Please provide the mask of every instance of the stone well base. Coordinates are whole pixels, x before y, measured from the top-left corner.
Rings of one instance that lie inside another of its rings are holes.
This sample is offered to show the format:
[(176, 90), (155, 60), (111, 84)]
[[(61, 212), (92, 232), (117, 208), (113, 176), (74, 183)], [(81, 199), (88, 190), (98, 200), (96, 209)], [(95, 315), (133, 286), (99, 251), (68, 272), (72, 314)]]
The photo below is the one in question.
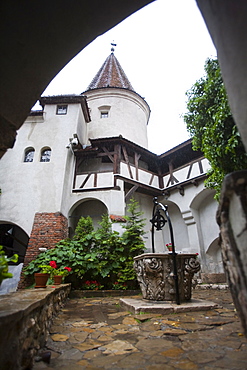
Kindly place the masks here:
[[(138, 256), (134, 257), (134, 266), (137, 276), (138, 283), (139, 283), (143, 298), (152, 301), (173, 301), (177, 302), (178, 298), (176, 293), (179, 293), (179, 301), (182, 302), (190, 301), (191, 297), (193, 283), (193, 277), (200, 269), (200, 265), (196, 254), (177, 254), (173, 255), (172, 253), (145, 253)], [(174, 277), (175, 269), (177, 272), (177, 286), (176, 286)]]
[(191, 301), (185, 302), (179, 305), (175, 303), (161, 301), (155, 302), (146, 301), (142, 299), (122, 298), (120, 301), (120, 305), (127, 310), (134, 314), (139, 314), (142, 312), (149, 313), (164, 314), (184, 312), (201, 311), (205, 310), (209, 310), (218, 306), (215, 302), (208, 301), (197, 299), (191, 299)]

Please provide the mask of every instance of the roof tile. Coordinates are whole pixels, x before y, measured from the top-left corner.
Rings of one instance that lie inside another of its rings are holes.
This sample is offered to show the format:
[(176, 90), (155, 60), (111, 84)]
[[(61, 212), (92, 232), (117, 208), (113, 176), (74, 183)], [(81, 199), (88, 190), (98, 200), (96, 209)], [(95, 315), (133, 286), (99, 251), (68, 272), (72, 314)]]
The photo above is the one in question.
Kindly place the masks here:
[(115, 56), (113, 51), (107, 58), (90, 84), (87, 90), (95, 89), (100, 88), (115, 87), (128, 89), (134, 91), (134, 90), (120, 64)]

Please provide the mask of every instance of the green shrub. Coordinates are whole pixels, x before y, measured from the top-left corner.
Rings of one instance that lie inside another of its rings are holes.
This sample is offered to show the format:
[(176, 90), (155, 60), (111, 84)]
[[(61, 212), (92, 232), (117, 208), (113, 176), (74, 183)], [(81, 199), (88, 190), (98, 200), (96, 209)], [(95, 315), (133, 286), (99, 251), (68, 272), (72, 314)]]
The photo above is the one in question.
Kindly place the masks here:
[(10, 278), (14, 277), (12, 276), (14, 275), (8, 272), (8, 263), (10, 262), (14, 262), (15, 264), (18, 260), (18, 255), (16, 254), (9, 258), (6, 256), (2, 246), (0, 246), (0, 286), (4, 279)]
[(138, 203), (132, 199), (128, 209), (129, 215), (125, 217), (127, 223), (122, 225), (125, 230), (121, 237), (118, 232), (112, 230), (112, 223), (107, 215), (103, 215), (98, 229), (94, 230), (92, 219), (88, 217), (80, 219), (75, 230), (75, 234), (72, 239), (61, 240), (54, 248), (42, 253), (24, 269), (26, 275), (31, 275), (39, 271), (39, 266), (49, 264), (49, 261), (54, 261), (61, 267), (68, 266), (72, 268), (72, 274), (66, 278), (66, 282), (71, 282), (74, 288), (79, 288), (85, 285), (85, 281), (97, 281), (102, 288), (111, 290), (115, 282), (132, 289), (137, 287), (136, 276), (133, 267), (133, 257), (144, 252), (144, 243), (141, 237), (144, 233), (143, 231), (144, 221), (141, 217), (142, 213), (137, 211)]

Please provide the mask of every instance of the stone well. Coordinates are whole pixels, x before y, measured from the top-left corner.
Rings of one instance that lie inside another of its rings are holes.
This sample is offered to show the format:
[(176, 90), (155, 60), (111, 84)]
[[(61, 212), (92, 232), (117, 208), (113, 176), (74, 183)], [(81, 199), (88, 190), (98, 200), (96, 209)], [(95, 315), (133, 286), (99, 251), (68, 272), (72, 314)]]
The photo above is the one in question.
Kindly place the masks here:
[[(176, 289), (174, 275), (174, 258), (173, 253), (147, 253), (134, 257), (134, 268), (137, 274), (137, 278), (144, 299), (154, 301), (176, 301)], [(200, 270), (200, 265), (196, 254), (176, 254), (175, 259), (176, 257), (177, 277), (180, 301), (183, 302), (191, 300), (191, 294), (192, 286), (197, 283), (193, 280), (194, 274)]]

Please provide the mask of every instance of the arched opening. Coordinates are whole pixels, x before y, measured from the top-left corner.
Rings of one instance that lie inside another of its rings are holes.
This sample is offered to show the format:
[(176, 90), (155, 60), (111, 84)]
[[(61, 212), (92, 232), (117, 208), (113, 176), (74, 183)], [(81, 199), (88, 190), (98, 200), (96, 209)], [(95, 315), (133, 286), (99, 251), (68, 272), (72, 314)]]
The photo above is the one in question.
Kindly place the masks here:
[(191, 208), (193, 211), (196, 220), (198, 233), (200, 246), (200, 253), (201, 259), (203, 266), (203, 272), (211, 274), (218, 273), (223, 273), (223, 268), (222, 261), (220, 249), (218, 245), (219, 228), (216, 221), (217, 203), (214, 199), (215, 192), (209, 189), (204, 189), (195, 197), (191, 203)]
[(219, 244), (219, 238), (217, 237), (209, 246), (206, 252), (208, 266), (211, 273), (224, 273), (224, 271), (222, 261), (222, 257), (221, 250)]
[(24, 153), (24, 162), (33, 162), (34, 158), (35, 150), (34, 148), (27, 148)]
[[(188, 252), (189, 250), (189, 241), (187, 229), (186, 225), (184, 221), (180, 210), (178, 206), (174, 203), (170, 201), (166, 201), (166, 203), (165, 203), (168, 207), (168, 212), (171, 220), (174, 236), (174, 241), (177, 253), (178, 252)], [(171, 241), (169, 227), (167, 222), (166, 224), (162, 230), (163, 239), (163, 243), (162, 250), (159, 249), (158, 251), (163, 253), (166, 249), (165, 244), (170, 243)]]
[(16, 291), (20, 277), (21, 272), (25, 255), (29, 240), (29, 237), (23, 229), (16, 225), (11, 223), (0, 221), (0, 243), (3, 247), (5, 254), (9, 257), (13, 256), (13, 254), (18, 254), (19, 258), (17, 263), (9, 263), (8, 273), (9, 272), (13, 274), (13, 278), (3, 280), (3, 281), (0, 287), (0, 295), (8, 293), (14, 291)]
[(196, 196), (191, 204), (191, 208), (197, 213), (197, 220), (196, 220), (200, 227), (202, 240), (201, 241), (204, 248), (205, 252), (214, 240), (218, 237), (219, 229), (217, 224), (215, 215), (217, 211), (217, 204), (214, 199), (215, 192), (209, 189), (205, 189)]
[(40, 162), (50, 162), (51, 156), (51, 148), (47, 147), (43, 148), (41, 151)]
[(1, 222), (0, 225), (0, 245), (2, 245), (6, 255), (9, 257), (13, 256), (13, 254), (18, 254), (19, 258), (17, 263), (15, 264), (21, 264), (24, 260), (25, 255), (29, 240), (29, 237), (23, 229), (18, 226), (14, 224), (5, 222)]
[(102, 214), (108, 214), (108, 210), (105, 204), (102, 202), (96, 199), (89, 199), (78, 203), (72, 207), (69, 218), (69, 236), (71, 237), (74, 235), (75, 229), (80, 218), (82, 217), (86, 217), (90, 216), (92, 218), (94, 227), (97, 227), (99, 221), (100, 223), (101, 219)]

